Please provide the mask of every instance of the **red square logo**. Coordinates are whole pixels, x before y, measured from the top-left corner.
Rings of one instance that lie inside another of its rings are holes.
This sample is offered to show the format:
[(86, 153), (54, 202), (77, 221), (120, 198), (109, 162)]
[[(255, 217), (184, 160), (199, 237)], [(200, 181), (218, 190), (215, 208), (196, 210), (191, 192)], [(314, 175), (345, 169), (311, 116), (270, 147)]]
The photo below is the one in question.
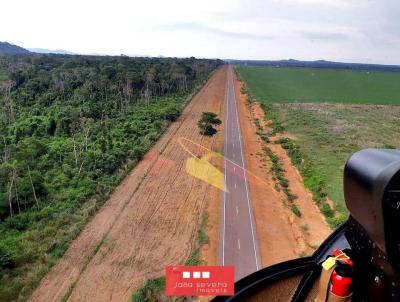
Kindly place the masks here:
[(166, 296), (232, 296), (234, 293), (234, 266), (168, 266), (165, 268), (166, 276)]

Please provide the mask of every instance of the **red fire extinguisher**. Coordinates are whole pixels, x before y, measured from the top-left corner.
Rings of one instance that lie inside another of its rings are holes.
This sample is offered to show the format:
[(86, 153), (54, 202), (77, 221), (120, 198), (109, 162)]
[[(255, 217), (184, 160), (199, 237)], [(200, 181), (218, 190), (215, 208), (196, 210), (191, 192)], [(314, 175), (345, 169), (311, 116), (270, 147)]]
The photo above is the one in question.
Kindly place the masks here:
[(337, 296), (341, 297), (345, 297), (349, 296), (352, 292), (351, 285), (352, 287), (352, 281), (353, 271), (352, 267), (349, 263), (338, 261), (336, 267), (332, 273), (330, 282), (331, 282), (330, 292)]

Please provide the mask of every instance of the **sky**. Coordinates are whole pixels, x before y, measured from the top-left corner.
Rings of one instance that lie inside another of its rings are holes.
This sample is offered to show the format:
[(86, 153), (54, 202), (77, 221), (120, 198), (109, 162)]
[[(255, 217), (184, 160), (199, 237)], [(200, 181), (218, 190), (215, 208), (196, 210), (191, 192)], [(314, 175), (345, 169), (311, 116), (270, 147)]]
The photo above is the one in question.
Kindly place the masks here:
[(228, 0), (144, 0), (138, 1), (112, 0), (1, 0), (0, 5), (0, 41), (6, 41), (27, 48), (63, 49), (82, 54), (137, 55), (186, 57), (191, 56), (207, 58), (236, 59), (286, 59), (317, 60), (321, 59), (338, 61), (391, 64), (400, 64), (400, 6), (397, 0), (248, 0), (244, 1)]

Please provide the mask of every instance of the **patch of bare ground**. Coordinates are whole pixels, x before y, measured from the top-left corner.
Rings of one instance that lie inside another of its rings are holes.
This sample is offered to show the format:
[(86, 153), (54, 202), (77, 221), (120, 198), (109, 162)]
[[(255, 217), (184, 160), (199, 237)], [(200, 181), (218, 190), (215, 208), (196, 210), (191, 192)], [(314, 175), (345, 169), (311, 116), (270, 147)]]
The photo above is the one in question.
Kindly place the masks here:
[[(256, 133), (261, 130), (266, 133), (270, 131), (270, 123), (264, 119), (264, 113), (258, 102), (248, 102), (246, 95), (241, 93), (242, 82), (235, 80), (235, 86), (241, 120), (241, 124), (247, 165), (249, 172), (249, 185), (256, 223), (261, 257), (263, 266), (271, 265), (283, 261), (311, 254), (315, 249), (331, 232), (327, 223), (312, 199), (312, 194), (304, 187), (302, 177), (292, 164), (285, 150), (278, 144), (264, 142)], [(284, 194), (276, 189), (276, 181), (270, 171), (271, 167), (271, 160), (262, 152), (265, 146), (269, 147), (279, 158), (285, 171), (285, 176), (289, 182), (289, 187), (292, 193), (298, 197), (295, 202), (302, 214), (300, 218), (294, 215)], [(295, 136), (285, 132), (284, 136), (296, 139)]]
[(220, 114), (224, 97), (226, 78), (226, 69), (220, 68), (186, 107), (178, 121), (173, 123), (156, 145), (146, 154), (144, 158), (130, 173), (79, 236), (70, 246), (66, 253), (41, 282), (39, 286), (32, 294), (30, 301), (60, 301), (63, 297), (70, 301), (129, 301), (133, 291), (141, 285), (145, 280), (162, 276), (165, 265), (184, 263), (196, 245), (197, 231), (209, 195), (209, 185), (186, 173), (185, 164), (190, 155), (178, 143), (179, 138), (183, 137), (212, 150), (214, 140), (200, 135), (196, 124), (203, 111), (210, 111)]

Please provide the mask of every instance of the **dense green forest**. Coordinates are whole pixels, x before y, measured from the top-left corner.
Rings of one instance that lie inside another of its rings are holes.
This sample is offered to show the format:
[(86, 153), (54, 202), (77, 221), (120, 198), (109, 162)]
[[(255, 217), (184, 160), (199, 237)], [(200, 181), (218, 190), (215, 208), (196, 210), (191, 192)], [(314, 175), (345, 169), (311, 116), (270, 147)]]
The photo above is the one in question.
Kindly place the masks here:
[(160, 136), (167, 126), (179, 116), (188, 95), (210, 75), (222, 62), (218, 60), (202, 60), (198, 59), (106, 57), (50, 55), (25, 55), (21, 56), (0, 56), (0, 100), (2, 109), (0, 116), (0, 301), (24, 299), (56, 259), (64, 253), (70, 241), (77, 235), (92, 213), (98, 208), (126, 170), (137, 162)]

